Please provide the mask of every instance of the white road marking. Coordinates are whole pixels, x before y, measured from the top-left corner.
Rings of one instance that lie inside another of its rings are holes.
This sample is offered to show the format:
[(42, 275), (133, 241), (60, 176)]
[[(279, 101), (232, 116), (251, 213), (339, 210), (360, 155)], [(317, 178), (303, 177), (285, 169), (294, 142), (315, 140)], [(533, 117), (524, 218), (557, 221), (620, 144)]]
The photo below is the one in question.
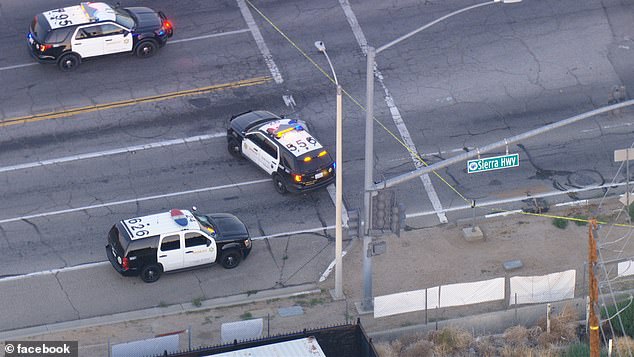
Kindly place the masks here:
[(205, 39), (224, 36), (228, 35), (232, 35), (242, 33), (248, 32), (251, 30), (247, 29), (240, 29), (242, 30), (229, 31), (227, 32), (217, 33), (206, 35), (198, 36), (190, 38), (168, 41), (167, 44), (173, 44), (192, 41)]
[[(17, 280), (37, 276), (62, 272), (102, 266), (110, 263), (107, 260), (100, 262), (84, 264), (71, 267), (54, 269), (25, 274), (0, 278), (0, 283), (7, 281)], [(278, 233), (264, 236), (252, 237), (254, 241), (267, 239), (284, 237), (306, 233), (320, 232), (326, 230), (332, 230), (336, 227), (333, 225), (329, 226), (313, 228), (309, 229)], [(535, 198), (565, 195), (571, 192), (580, 192), (603, 188), (618, 186), (625, 186), (627, 183), (620, 183), (566, 191), (554, 191), (531, 196)], [(484, 202), (479, 204), (480, 207), (509, 203), (518, 202), (526, 199), (528, 197), (523, 196), (508, 199)], [(520, 213), (523, 212), (520, 210), (509, 211), (485, 215), (485, 218), (490, 218)], [(435, 210), (427, 212), (420, 212), (407, 214), (406, 217), (411, 218), (436, 214)], [(448, 208), (444, 212), (456, 211), (468, 209), (472, 209), (470, 205), (464, 205), (464, 206)], [(327, 271), (332, 270), (329, 266), (322, 276), (328, 276)], [(579, 204), (589, 203), (587, 200), (581, 200)], [(342, 255), (347, 254), (345, 250)], [(260, 180), (263, 182), (270, 180)], [(562, 206), (567, 204), (557, 204)], [(334, 261), (330, 264), (334, 266)]]
[(296, 105), (296, 103), (292, 95), (283, 95), (282, 97), (285, 104), (288, 107), (294, 108)]
[(27, 278), (36, 277), (46, 275), (54, 275), (58, 273), (97, 267), (108, 265), (110, 264), (109, 261), (101, 261), (101, 262), (82, 264), (74, 266), (54, 269), (47, 270), (30, 273), (0, 278), (0, 282), (2, 283), (10, 281), (19, 280)]
[(279, 84), (283, 83), (283, 79), (281, 73), (276, 65), (270, 52), (249, 9), (245, 1), (246, 0), (237, 0), (238, 5), (245, 21), (251, 32), (256, 42), (256, 44), (262, 54), (267, 65), (276, 83)]
[[(93, 268), (110, 265), (110, 261), (100, 261), (102, 262), (89, 263), (68, 267), (52, 269), (41, 271), (0, 278), (0, 283), (47, 275), (52, 275), (72, 271), (84, 269)], [(326, 227), (321, 227), (304, 230), (301, 230), (289, 232), (284, 232), (265, 236), (251, 237), (254, 241), (267, 239), (284, 237), (306, 233), (317, 232), (327, 230), (331, 230), (335, 228), (334, 226), (328, 226)], [(342, 252), (342, 256), (345, 256), (346, 251)]]
[[(239, 30), (231, 31), (221, 33), (217, 33), (189, 38), (168, 41), (166, 45), (192, 41), (218, 37), (237, 34), (251, 31), (253, 31), (249, 29), (243, 29)], [(38, 65), (40, 63), (34, 62), (33, 63), (21, 64), (3, 67), (0, 67), (0, 71), (7, 70), (15, 69), (25, 67)]]
[(34, 62), (36, 63), (31, 63), (15, 65), (3, 67), (0, 67), (0, 71), (7, 70), (15, 69), (25, 67), (38, 65), (40, 63)]
[[(320, 283), (326, 280), (330, 274), (333, 270), (335, 266), (336, 262), (336, 260), (333, 260), (322, 274), (319, 279), (319, 281)], [(347, 253), (347, 251), (342, 251), (342, 259)]]
[(628, 127), (634, 125), (634, 123), (624, 123), (620, 124), (612, 125), (607, 125), (601, 126), (601, 129), (597, 128), (581, 130), (581, 132), (585, 133), (589, 133), (602, 130), (620, 128), (624, 127)]
[(507, 211), (496, 213), (484, 215), (485, 218), (490, 218), (501, 217), (515, 214), (520, 213), (523, 211), (521, 210), (513, 210), (511, 211)]
[(580, 200), (578, 201), (574, 201), (561, 203), (555, 204), (556, 207), (575, 206), (587, 205), (588, 204), (588, 200)]
[[(384, 83), (382, 74), (378, 69), (378, 63), (375, 67), (375, 75), (384, 90), (386, 103), (388, 106), (394, 122), (403, 140), (410, 150), (409, 152), (415, 167), (418, 168), (422, 167), (423, 165), (414, 154), (418, 152), (414, 144), (410, 134), (388, 89)], [(363, 52), (367, 55), (367, 40), (348, 1), (349, 0), (338, 0), (352, 29), (354, 35)], [(447, 223), (448, 221), (439, 198), (427, 173), (420, 176), (423, 185), (441, 223)]]
[(0, 220), (0, 224), (18, 221), (64, 214), (80, 211), (126, 204), (134, 203), (152, 200), (185, 195), (194, 194), (225, 189), (251, 185), (263, 183), (272, 181), (269, 179), (260, 179), (262, 180), (257, 180), (225, 185), (209, 187), (191, 190), (170, 193), (166, 194), (149, 196), (112, 202), (67, 209), (63, 210), (47, 212)]
[(212, 139), (226, 136), (225, 132), (203, 135), (185, 138), (164, 141), (122, 148), (118, 148), (104, 151), (80, 154), (76, 155), (40, 161), (9, 166), (4, 167), (0, 167), (0, 172), (7, 172), (36, 167), (58, 164), (86, 159), (90, 159), (126, 153), (130, 153), (149, 149), (162, 148), (174, 145), (184, 144)]
[(252, 237), (252, 240), (262, 240), (266, 239), (284, 237), (288, 236), (301, 234), (308, 233), (320, 232), (326, 230), (331, 230), (335, 229), (335, 228), (334, 224), (330, 226), (324, 226), (315, 228), (299, 230), (295, 231), (287, 232), (283, 232), (269, 235), (254, 237)]

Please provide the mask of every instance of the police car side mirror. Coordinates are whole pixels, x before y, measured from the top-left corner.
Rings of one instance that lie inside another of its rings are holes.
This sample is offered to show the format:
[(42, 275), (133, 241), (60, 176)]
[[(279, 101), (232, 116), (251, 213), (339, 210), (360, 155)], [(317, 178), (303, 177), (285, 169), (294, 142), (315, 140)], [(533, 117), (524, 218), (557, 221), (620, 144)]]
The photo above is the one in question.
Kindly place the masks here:
[(123, 33), (124, 37), (127, 37), (128, 36), (130, 32), (126, 30), (124, 30)]
[(197, 211), (197, 207), (196, 206), (192, 206), (192, 211)]
[(211, 240), (207, 239), (206, 244), (206, 245), (208, 248), (211, 244)]

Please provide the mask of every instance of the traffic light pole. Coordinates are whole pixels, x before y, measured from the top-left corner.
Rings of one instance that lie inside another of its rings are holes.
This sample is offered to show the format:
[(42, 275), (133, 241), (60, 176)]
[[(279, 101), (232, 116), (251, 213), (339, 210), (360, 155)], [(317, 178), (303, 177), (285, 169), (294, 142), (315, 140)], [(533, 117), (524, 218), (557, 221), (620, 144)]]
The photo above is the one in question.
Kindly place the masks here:
[(372, 260), (369, 250), (371, 245), (372, 239), (370, 235), (371, 226), (371, 201), (372, 195), (374, 158), (373, 153), (373, 123), (374, 117), (373, 113), (374, 93), (374, 65), (376, 52), (374, 47), (368, 46), (367, 51), (366, 86), (366, 101), (365, 150), (364, 193), (364, 219), (362, 233), (363, 231), (363, 298), (361, 302), (361, 310), (366, 311), (373, 311), (372, 290)]

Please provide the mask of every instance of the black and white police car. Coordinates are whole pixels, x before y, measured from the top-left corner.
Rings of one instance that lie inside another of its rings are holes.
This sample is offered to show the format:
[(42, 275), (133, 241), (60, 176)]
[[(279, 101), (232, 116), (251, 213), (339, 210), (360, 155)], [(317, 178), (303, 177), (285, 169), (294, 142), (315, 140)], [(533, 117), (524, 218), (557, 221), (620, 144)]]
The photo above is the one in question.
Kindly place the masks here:
[(228, 149), (231, 154), (237, 157), (246, 157), (272, 176), (276, 190), (282, 194), (289, 192), (304, 192), (324, 187), (333, 182), (335, 177), (335, 163), (327, 150), (308, 132), (306, 123), (300, 120), (283, 118), (267, 111), (249, 111), (231, 117), (227, 133)]
[(233, 215), (225, 213), (199, 214), (194, 207), (192, 211), (175, 209), (162, 213), (123, 220), (114, 225), (109, 232), (106, 252), (109, 260), (117, 272), (125, 276), (139, 275), (143, 281), (149, 283), (157, 281), (162, 273), (190, 269), (209, 265), (213, 263), (220, 263), (224, 268), (231, 269), (237, 267), (241, 261), (249, 255), (252, 245), (247, 228), (243, 222)]
[(31, 24), (27, 38), (31, 55), (40, 62), (57, 64), (62, 71), (71, 71), (81, 64), (82, 59), (99, 56), (127, 52), (132, 52), (137, 56), (143, 58), (152, 56), (158, 49), (166, 44), (168, 38), (173, 35), (173, 26), (164, 14), (145, 7), (113, 7), (103, 2), (83, 2), (79, 5), (52, 10), (36, 15)]

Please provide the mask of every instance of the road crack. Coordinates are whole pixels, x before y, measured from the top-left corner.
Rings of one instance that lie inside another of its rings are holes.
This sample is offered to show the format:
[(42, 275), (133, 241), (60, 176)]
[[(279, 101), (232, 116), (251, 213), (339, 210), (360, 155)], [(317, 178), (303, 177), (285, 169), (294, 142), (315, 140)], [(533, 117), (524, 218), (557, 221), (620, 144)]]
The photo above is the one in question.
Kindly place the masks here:
[(55, 250), (52, 248), (50, 244), (43, 239), (42, 234), (38, 227), (27, 219), (23, 219), (22, 221), (31, 226), (32, 226), (35, 231), (36, 232), (41, 244), (45, 246), (52, 253), (56, 256), (64, 263), (64, 267), (68, 267), (69, 265), (67, 261)]
[(70, 305), (74, 311), (76, 315), (76, 317), (78, 320), (81, 316), (79, 312), (72, 302), (72, 301), (66, 290), (65, 290), (58, 277), (59, 272), (58, 272), (54, 274), (54, 275), (59, 286), (61, 290), (65, 295)]

